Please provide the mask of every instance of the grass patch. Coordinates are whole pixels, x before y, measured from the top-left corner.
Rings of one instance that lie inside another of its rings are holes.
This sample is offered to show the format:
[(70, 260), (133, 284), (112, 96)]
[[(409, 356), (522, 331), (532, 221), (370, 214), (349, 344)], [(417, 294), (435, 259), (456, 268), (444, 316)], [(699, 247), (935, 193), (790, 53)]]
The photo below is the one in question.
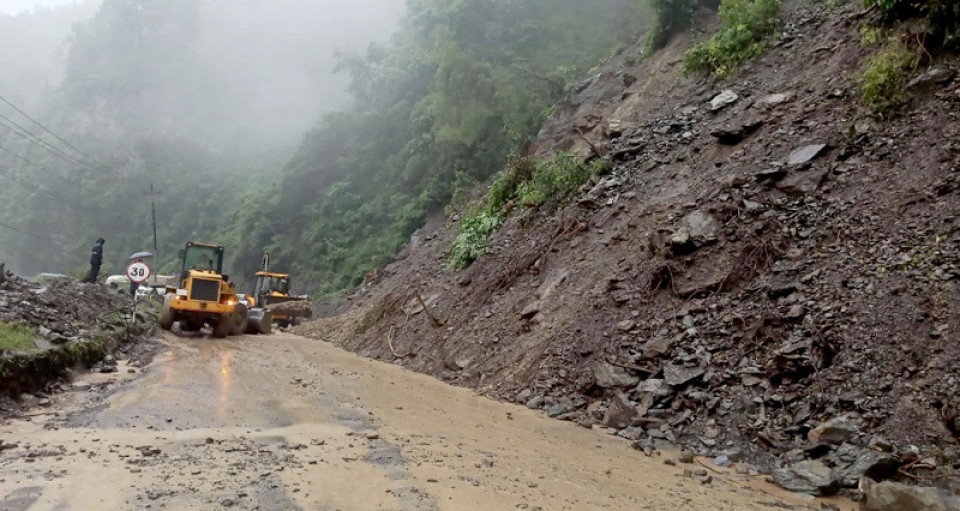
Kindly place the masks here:
[(607, 173), (612, 167), (610, 160), (600, 159), (587, 163), (571, 153), (559, 153), (551, 159), (539, 160), (530, 157), (514, 158), (491, 185), (486, 195), (473, 205), (472, 209), (468, 206), (458, 228), (458, 235), (450, 246), (448, 266), (455, 269), (463, 269), (488, 252), (487, 239), (501, 227), (511, 211), (518, 206), (534, 208), (553, 202), (561, 202), (568, 199), (592, 178)]
[(913, 60), (913, 55), (905, 45), (896, 40), (891, 40), (877, 53), (866, 62), (859, 78), (862, 100), (874, 115), (882, 116), (891, 110), (903, 104), (907, 98), (905, 87), (907, 79), (906, 71), (910, 68)]
[(766, 48), (765, 40), (774, 33), (777, 25), (780, 8), (780, 0), (722, 0), (718, 12), (725, 27), (710, 40), (696, 45), (685, 53), (683, 67), (684, 73), (712, 73), (719, 77), (725, 77), (744, 64), (762, 53)]
[(31, 350), (36, 348), (34, 341), (35, 335), (34, 329), (18, 323), (0, 322), (0, 350), (19, 351)]

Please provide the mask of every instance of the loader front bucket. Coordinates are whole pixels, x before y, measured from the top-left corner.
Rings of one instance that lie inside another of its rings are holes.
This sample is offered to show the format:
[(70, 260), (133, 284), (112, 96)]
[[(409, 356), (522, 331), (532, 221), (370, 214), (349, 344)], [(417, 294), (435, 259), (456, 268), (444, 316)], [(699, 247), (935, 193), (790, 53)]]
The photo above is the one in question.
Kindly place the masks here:
[(270, 334), (272, 330), (272, 325), (273, 319), (272, 314), (268, 309), (256, 307), (248, 310), (248, 318), (247, 333), (252, 334)]

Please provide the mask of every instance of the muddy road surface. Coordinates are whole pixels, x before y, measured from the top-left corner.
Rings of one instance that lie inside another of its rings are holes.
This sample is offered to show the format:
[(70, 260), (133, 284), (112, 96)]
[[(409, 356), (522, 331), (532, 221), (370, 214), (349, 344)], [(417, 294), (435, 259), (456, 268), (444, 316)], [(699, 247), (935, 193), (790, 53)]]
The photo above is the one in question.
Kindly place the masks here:
[[(646, 456), (615, 437), (551, 419), (521, 407), (499, 403), (394, 366), (362, 359), (324, 343), (286, 334), (222, 339), (165, 337), (165, 351), (146, 369), (108, 376), (86, 375), (92, 390), (58, 395), (54, 406), (0, 425), (0, 510), (212, 509), (309, 510), (673, 510), (821, 509), (821, 502), (778, 492), (758, 478), (705, 468), (698, 463), (670, 465), (671, 452)], [(712, 482), (685, 475), (684, 471), (705, 470)]]

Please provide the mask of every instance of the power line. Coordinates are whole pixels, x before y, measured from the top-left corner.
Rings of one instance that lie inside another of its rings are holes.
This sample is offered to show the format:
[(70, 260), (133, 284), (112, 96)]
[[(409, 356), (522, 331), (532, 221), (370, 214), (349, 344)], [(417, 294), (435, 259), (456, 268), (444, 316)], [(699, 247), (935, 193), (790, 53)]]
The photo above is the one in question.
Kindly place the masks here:
[(45, 241), (56, 244), (59, 244), (55, 239), (44, 236), (35, 234), (12, 226), (2, 222), (0, 222), (0, 226), (8, 229), (22, 234), (39, 240)]
[(30, 116), (2, 96), (0, 96), (0, 101), (2, 101), (46, 132), (54, 137), (62, 143), (81, 155), (88, 160), (96, 162), (95, 160), (83, 151), (79, 149), (49, 129), (41, 123)]
[(22, 187), (44, 194), (54, 199), (58, 200), (60, 204), (74, 211), (79, 212), (82, 210), (90, 213), (92, 210), (79, 206), (74, 206), (70, 201), (59, 195), (49, 190), (34, 183), (31, 183), (20, 178), (12, 174), (9, 174), (3, 170), (0, 170), (0, 174), (10, 179)]
[(0, 118), (4, 119), (14, 125), (12, 127), (4, 122), (0, 121), (0, 125), (12, 132), (19, 137), (51, 154), (56, 156), (74, 165), (90, 168), (89, 165), (75, 158), (70, 156), (37, 137), (28, 131), (21, 131), (23, 128), (0, 113)]
[[(85, 162), (84, 162), (78, 158), (68, 154), (57, 147), (47, 142), (41, 137), (15, 121), (6, 115), (0, 114), (0, 118), (11, 124), (22, 134), (34, 140), (39, 144), (60, 156), (76, 164), (83, 165), (89, 165)], [(8, 125), (8, 129), (12, 129)]]

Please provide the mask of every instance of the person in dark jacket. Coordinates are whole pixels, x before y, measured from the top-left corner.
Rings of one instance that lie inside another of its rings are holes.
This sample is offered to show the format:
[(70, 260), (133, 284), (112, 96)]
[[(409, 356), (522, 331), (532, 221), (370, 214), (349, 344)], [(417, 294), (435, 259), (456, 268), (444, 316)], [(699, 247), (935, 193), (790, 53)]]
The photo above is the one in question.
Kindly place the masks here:
[(106, 241), (102, 238), (98, 238), (92, 248), (90, 260), (90, 270), (87, 276), (81, 281), (84, 283), (96, 283), (102, 263), (103, 251), (103, 245)]

